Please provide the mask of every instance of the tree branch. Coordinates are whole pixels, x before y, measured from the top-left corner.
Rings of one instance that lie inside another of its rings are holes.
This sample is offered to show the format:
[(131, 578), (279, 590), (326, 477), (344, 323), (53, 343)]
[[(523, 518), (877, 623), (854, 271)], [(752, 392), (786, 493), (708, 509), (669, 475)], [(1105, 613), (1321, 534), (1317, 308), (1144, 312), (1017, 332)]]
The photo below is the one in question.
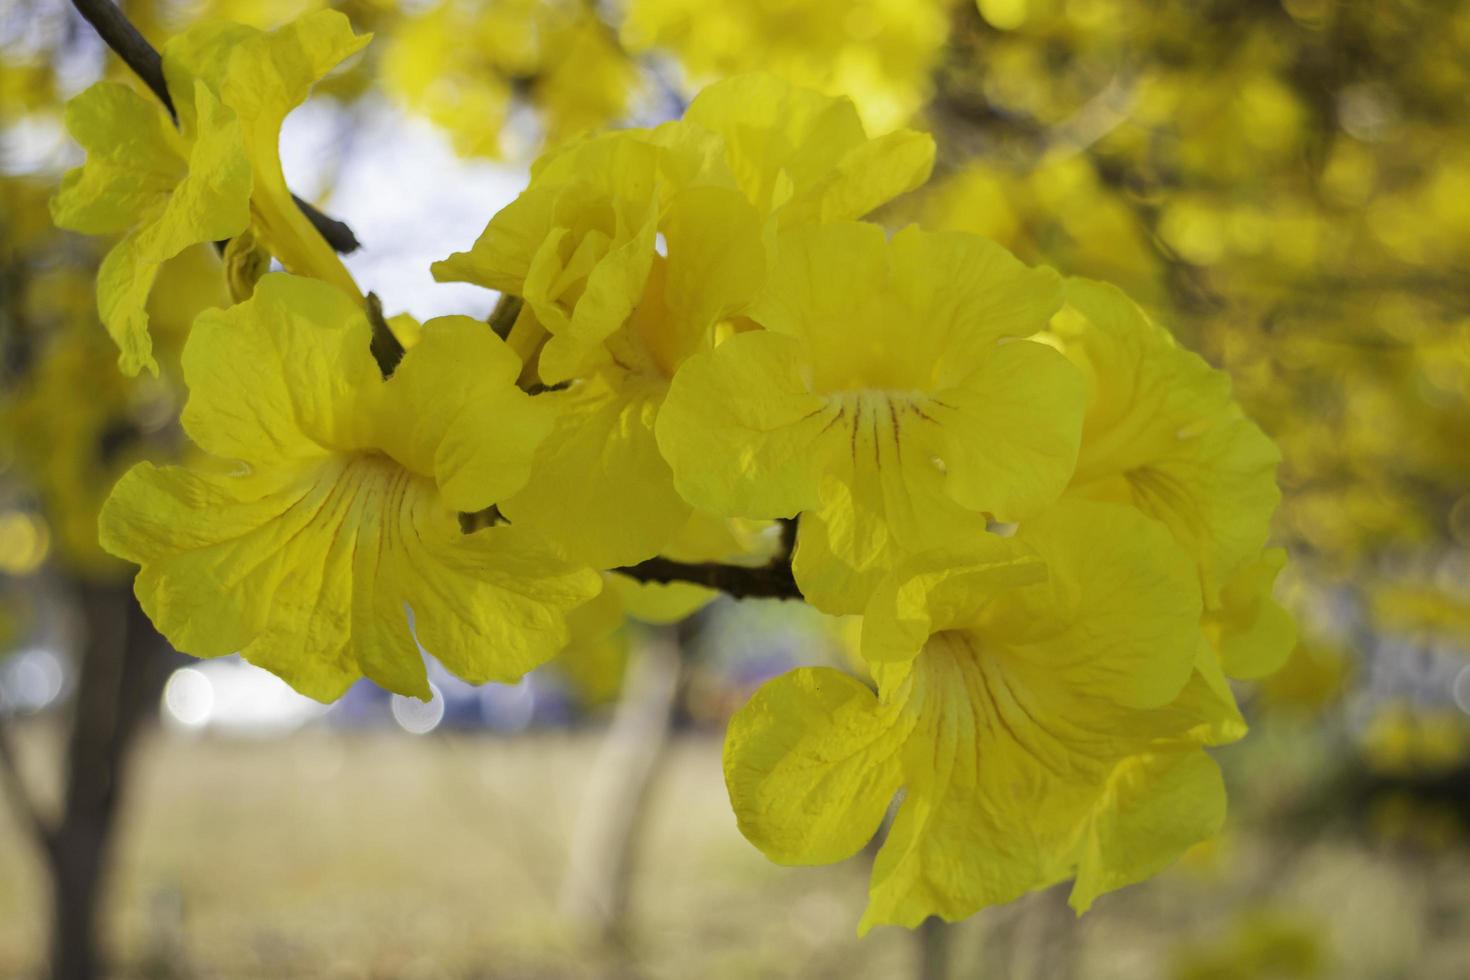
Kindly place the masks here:
[(372, 336), (370, 350), (384, 378), (390, 377), (393, 373), (405, 354), (405, 349), (389, 326), (383, 314), (381, 302), (376, 293), (368, 292), (367, 297), (367, 315), (372, 328)]
[(13, 800), (15, 809), (31, 831), (43, 851), (52, 848), (53, 831), (42, 816), (27, 788), (11, 745), (8, 732), (0, 724), (0, 781)]
[[(177, 112), (167, 88), (161, 56), (111, 0), (72, 0), (73, 5), (107, 45), (153, 93), (177, 123)], [(312, 205), (293, 194), (292, 199), (310, 222), (336, 252), (346, 254), (355, 251), (361, 245), (348, 225), (324, 214)]]
[(735, 598), (755, 598), (802, 599), (789, 563), (783, 562), (754, 567), (709, 563), (683, 563), (660, 557), (656, 557), (631, 566), (613, 569), (617, 573), (641, 582), (667, 583), (685, 582), (724, 592)]

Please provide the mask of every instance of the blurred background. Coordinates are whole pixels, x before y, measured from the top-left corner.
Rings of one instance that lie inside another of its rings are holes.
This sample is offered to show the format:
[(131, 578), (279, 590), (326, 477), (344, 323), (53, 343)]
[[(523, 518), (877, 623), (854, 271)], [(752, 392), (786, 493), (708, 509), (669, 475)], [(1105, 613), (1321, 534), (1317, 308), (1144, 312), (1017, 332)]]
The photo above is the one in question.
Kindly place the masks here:
[[(151, 312), (163, 374), (126, 380), (94, 312), (93, 279), (105, 244), (53, 230), (45, 201), (79, 153), (62, 128), (62, 104), (97, 78), (128, 76), (64, 0), (0, 0), (0, 977), (519, 977), (1452, 978), (1470, 976), (1470, 2), (1406, 0), (354, 0), (333, 4), (377, 39), (288, 120), (280, 148), (292, 189), (349, 222), (364, 245), (346, 261), (393, 314), (488, 313), (493, 293), (431, 282), (428, 263), (468, 244), (521, 186), (539, 150), (591, 128), (669, 119), (705, 81), (758, 68), (855, 99), (871, 132), (911, 124), (938, 139), (936, 178), (877, 217), (888, 223), (980, 231), (1032, 262), (1118, 283), (1233, 381), (1240, 401), (1284, 449), (1276, 539), (1292, 555), (1279, 592), (1299, 620), (1301, 643), (1280, 675), (1239, 690), (1253, 733), (1218, 753), (1232, 793), (1227, 829), (1159, 878), (1107, 897), (1076, 921), (1055, 889), (953, 926), (855, 936), (871, 853), (827, 869), (778, 869), (740, 838), (722, 786), (718, 753), (725, 719), (763, 679), (799, 664), (848, 662), (853, 627), (786, 603), (716, 601), (681, 622), (638, 622), (616, 601), (587, 610), (571, 650), (518, 685), (471, 688), (437, 670), (429, 705), (361, 686), (327, 709), (240, 661), (195, 662), (169, 651), (130, 599), (130, 571), (96, 547), (96, 511), (116, 477), (135, 461), (180, 455), (178, 348), (194, 312), (224, 301), (210, 250), (188, 251), (163, 272)], [(306, 0), (126, 0), (121, 7), (156, 45), (202, 18), (229, 18), (268, 28), (323, 3)], [(685, 594), (672, 603), (687, 613), (708, 597)]]

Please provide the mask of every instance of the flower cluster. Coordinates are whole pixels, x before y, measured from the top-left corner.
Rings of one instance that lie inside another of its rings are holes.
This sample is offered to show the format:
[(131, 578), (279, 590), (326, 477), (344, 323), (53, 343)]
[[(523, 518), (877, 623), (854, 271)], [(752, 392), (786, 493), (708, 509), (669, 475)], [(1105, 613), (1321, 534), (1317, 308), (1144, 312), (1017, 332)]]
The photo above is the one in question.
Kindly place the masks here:
[[(176, 242), (246, 235), (289, 272), (244, 276), (231, 307), (199, 316), (184, 349), (185, 429), (205, 455), (184, 467), (136, 466), (117, 486), (100, 519), (104, 547), (142, 566), (136, 590), (151, 618), (178, 648), (203, 657), (238, 651), (316, 698), (333, 699), (361, 674), (401, 694), (427, 694), (421, 648), (470, 681), (515, 679), (573, 641), (578, 621), (600, 636), (619, 605), (666, 618), (689, 610), (707, 591), (642, 592), (618, 571), (657, 557), (730, 566), (784, 560), (768, 522), (795, 521), (791, 572), (802, 597), (825, 613), (863, 615), (861, 655), (872, 684), (831, 668), (800, 669), (767, 683), (732, 720), (724, 752), (728, 788), (743, 833), (775, 861), (832, 862), (860, 850), (900, 799), (874, 870), (867, 925), (955, 918), (1075, 875), (1074, 905), (1154, 872), (1219, 825), (1225, 801), (1218, 771), (1203, 750), (1245, 731), (1226, 678), (1268, 674), (1289, 651), (1292, 626), (1269, 596), (1281, 555), (1263, 550), (1276, 494), (1276, 448), (1234, 405), (1226, 378), (1186, 351), (1116, 289), (1026, 266), (998, 245), (969, 233), (887, 232), (862, 218), (928, 179), (935, 146), (908, 129), (871, 138), (852, 103), (755, 74), (711, 84), (676, 122), (575, 140), (538, 160), (526, 191), (493, 218), (473, 246), (434, 265), (435, 275), (516, 296), (492, 326), (460, 316), (426, 322), (386, 380), (371, 353), (372, 315), (289, 201), (274, 153), (281, 112), (358, 42), (325, 13), (269, 35), (201, 27), (165, 53), (182, 129), (113, 86), (83, 95), (72, 124), (93, 155), (58, 198), (57, 213), (99, 232), (133, 226), (119, 262), (151, 263)], [(99, 120), (102, 98), (148, 117), (147, 139), (123, 139)], [(110, 321), (131, 367), (146, 363), (146, 335), (132, 313)], [(97, 201), (127, 204), (91, 221)]]

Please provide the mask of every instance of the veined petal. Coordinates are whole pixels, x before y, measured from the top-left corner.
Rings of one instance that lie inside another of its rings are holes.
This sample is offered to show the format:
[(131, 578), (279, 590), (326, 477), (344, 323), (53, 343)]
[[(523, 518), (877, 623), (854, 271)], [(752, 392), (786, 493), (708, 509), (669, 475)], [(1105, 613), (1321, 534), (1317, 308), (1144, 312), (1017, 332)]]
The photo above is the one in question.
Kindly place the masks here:
[(552, 428), (555, 411), (546, 398), (536, 400), (514, 385), (522, 367), (520, 359), (486, 324), (469, 317), (455, 316), (432, 319), (424, 325), (419, 343), (409, 350), (383, 389), (375, 435), (378, 441), (393, 457), (418, 472), (433, 475), (448, 504), (467, 513), (480, 510), (520, 490), (531, 476), (532, 461), (540, 444)]
[(204, 658), (242, 652), (246, 658), (276, 673), (301, 692), (325, 702), (336, 698), (362, 673), (351, 651), (349, 609), (357, 527), (351, 522), (354, 496), (350, 488), (339, 486), (342, 466), (304, 464), (262, 476), (201, 473), (179, 467), (157, 468), (146, 462), (129, 471), (119, 482), (103, 508), (99, 524), (101, 543), (108, 552), (143, 565), (134, 587), (144, 611), (175, 648)]
[(98, 276), (98, 307), (100, 317), (121, 350), (119, 365), (126, 374), (135, 374), (143, 367), (156, 374), (148, 330), (147, 299), (160, 266), (193, 244), (230, 238), (248, 226), (252, 174), (244, 154), (239, 123), (201, 82), (193, 90), (199, 132), (189, 152), (187, 170), (157, 207), (106, 256)]
[(942, 440), (939, 455), (945, 465), (945, 491), (968, 509), (987, 512), (1003, 522), (1021, 521), (1041, 511), (1063, 492), (1072, 474), (1080, 442), (1084, 392), (1079, 373), (1059, 353), (1041, 344), (1017, 339), (1000, 345), (973, 374), (931, 400), (927, 408), (937, 421)]
[(475, 684), (488, 682), (513, 683), (554, 656), (569, 641), (566, 613), (597, 595), (602, 585), (600, 577), (590, 569), (555, 559), (547, 543), (526, 529), (497, 526), (462, 535), (453, 511), (421, 501), (412, 516), (414, 534), (398, 537), (401, 553), (392, 559), (388, 580), (397, 584), (414, 616), (414, 633), (422, 647), (458, 677)]
[(104, 508), (100, 524), (103, 547), (142, 565), (136, 588), (144, 610), (178, 649), (211, 657), (239, 649), (245, 658), (279, 675), (299, 691), (323, 701), (335, 699), (360, 673), (399, 693), (427, 698), (429, 691), (409, 617), (422, 644), (451, 670), (471, 681), (513, 680), (554, 654), (566, 641), (564, 613), (598, 592), (597, 575), (559, 563), (520, 532), (461, 534), (454, 512), (440, 502), (432, 481), (376, 454), (346, 454), (278, 468), (265, 475), (211, 475), (180, 468), (136, 467), (120, 481)]
[(1139, 754), (1119, 763), (1109, 778), (1106, 790), (1098, 800), (1079, 847), (1076, 878), (1068, 903), (1080, 913), (1088, 910), (1099, 895), (1145, 879), (1175, 862), (1188, 848), (1217, 834), (1224, 822), (1226, 805), (1225, 787), (1217, 764), (1200, 748)]
[(187, 432), (200, 447), (215, 455), (259, 463), (321, 455), (330, 449), (353, 449), (369, 444), (372, 400), (383, 381), (369, 351), (371, 329), (361, 309), (348, 297), (327, 283), (273, 272), (261, 278), (250, 300), (225, 310), (206, 311), (198, 317), (183, 355), (184, 375), (191, 393), (182, 417)]
[(899, 663), (916, 658), (934, 633), (974, 626), (981, 622), (986, 605), (998, 595), (1010, 589), (1047, 581), (1047, 568), (1040, 556), (1018, 540), (985, 533), (951, 549), (928, 552), (908, 561), (885, 578), (866, 607), (862, 629), (862, 656), (870, 663)]
[(1266, 540), (1270, 517), (1281, 497), (1273, 476), (1281, 455), (1275, 446), (1232, 402), (1227, 378), (1181, 348), (1119, 291), (1108, 285), (1073, 279), (1065, 284), (1068, 308), (1052, 323), (1069, 353), (1094, 379), (1072, 492), (1095, 499), (1131, 503), (1166, 524), (1199, 564), (1206, 605), (1214, 608), (1220, 591), (1238, 567), (1260, 552)]
[(884, 684), (883, 699), (898, 703), (917, 720), (902, 757), (905, 798), (873, 869), (869, 906), (859, 927), (861, 933), (876, 924), (915, 926), (932, 913), (952, 921), (1063, 879), (1068, 871), (1065, 856), (1078, 824), (1111, 768), (1111, 746), (1057, 718), (1028, 690), (1016, 687), (1004, 666), (967, 644), (944, 640), (927, 648), (895, 691)]
[(1200, 595), (1192, 563), (1162, 525), (1129, 508), (1063, 500), (1036, 520), (1023, 524), (1016, 538), (1034, 549), (1047, 564), (1048, 582), (1017, 590), (1003, 607), (997, 606), (981, 632), (1007, 651), (1007, 662), (1043, 687), (1062, 686), (1133, 708), (1156, 708), (1174, 699), (1192, 673), (1199, 641)]
[(68, 171), (51, 203), (52, 220), (60, 227), (90, 234), (109, 234), (126, 230), (161, 208), (187, 171), (187, 151), (160, 104), (120, 83), (100, 81), (66, 103), (65, 119), (68, 132), (88, 152), (85, 165)]
[(772, 860), (785, 864), (813, 864), (839, 861), (857, 852), (875, 834), (901, 779), (899, 756), (906, 732), (886, 716), (872, 692), (851, 676), (830, 668), (801, 668), (767, 682), (731, 720), (726, 734), (724, 760), (727, 788), (742, 832)]
[(672, 469), (680, 494), (697, 508), (717, 514), (765, 519), (789, 516), (819, 503), (818, 477), (828, 457), (832, 417), (824, 412), (825, 401), (811, 391), (810, 380), (801, 375), (810, 356), (797, 339), (766, 332), (748, 332), (728, 339), (714, 350), (689, 358), (675, 376), (657, 422), (658, 445)]
[(990, 352), (995, 340), (1030, 336), (1044, 327), (1062, 304), (1062, 280), (1053, 269), (1027, 267), (1003, 247), (978, 235), (958, 232), (927, 232), (911, 225), (894, 236), (890, 244), (891, 288), (897, 295), (905, 320), (924, 338), (925, 354), (933, 358), (933, 384), (941, 388), (961, 381)]

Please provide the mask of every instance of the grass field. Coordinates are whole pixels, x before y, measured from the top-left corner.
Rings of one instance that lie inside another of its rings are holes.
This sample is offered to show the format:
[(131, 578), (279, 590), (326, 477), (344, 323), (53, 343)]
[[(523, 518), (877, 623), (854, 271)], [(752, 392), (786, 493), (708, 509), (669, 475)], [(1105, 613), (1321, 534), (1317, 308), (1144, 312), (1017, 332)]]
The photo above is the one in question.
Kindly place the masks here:
[[(789, 869), (771, 866), (739, 836), (724, 796), (715, 737), (690, 734), (677, 739), (659, 779), (640, 853), (627, 944), (617, 952), (581, 939), (557, 912), (567, 845), (599, 732), (500, 737), (309, 731), (279, 742), (228, 741), (150, 734), (139, 755), (109, 897), (109, 946), (120, 977), (530, 978), (551, 977), (904, 977), (916, 975), (919, 944), (909, 933), (885, 928), (860, 941), (854, 931), (865, 897), (866, 857), (831, 868)], [(1362, 978), (1450, 978), (1470, 976), (1470, 853), (1464, 846), (1425, 851), (1331, 829), (1281, 835), (1270, 824), (1279, 800), (1302, 780), (1265, 745), (1226, 758), (1237, 791), (1233, 829), (1222, 842), (1155, 881), (1105, 899), (1079, 923), (1072, 920), (1055, 891), (982, 914), (946, 932), (954, 977), (1120, 978), (1295, 976)], [(45, 927), (44, 880), (6, 808), (0, 808), (0, 977), (36, 975)], [(48, 733), (36, 730), (27, 741), (35, 770), (43, 769)]]

